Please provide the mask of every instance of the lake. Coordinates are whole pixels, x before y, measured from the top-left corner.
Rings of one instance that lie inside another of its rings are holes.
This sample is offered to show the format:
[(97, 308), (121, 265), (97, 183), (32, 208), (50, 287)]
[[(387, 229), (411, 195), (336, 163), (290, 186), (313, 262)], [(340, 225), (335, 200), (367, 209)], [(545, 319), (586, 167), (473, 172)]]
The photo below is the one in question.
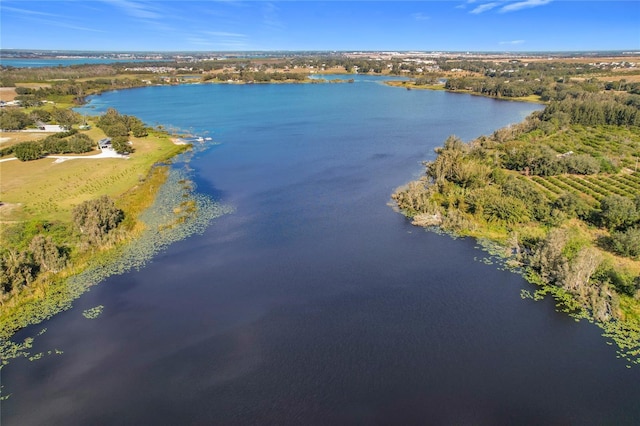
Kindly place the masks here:
[[(434, 158), (434, 151), (451, 133), (468, 140), (520, 120), (541, 106), (435, 91), (412, 91), (384, 86), (378, 78), (359, 76), (353, 84), (247, 85), (192, 85), (144, 88), (112, 92), (93, 97), (83, 111), (94, 115), (113, 106), (122, 113), (136, 115), (149, 124), (181, 129), (213, 139), (198, 148), (188, 166), (199, 191), (235, 210), (214, 220), (204, 233), (173, 244), (141, 269), (109, 278), (76, 301), (74, 308), (15, 335), (18, 340), (48, 328), (36, 341), (35, 350), (59, 349), (65, 353), (33, 361), (15, 360), (1, 372), (4, 392), (13, 394), (2, 405), (2, 425), (203, 424), (235, 425), (470, 424), (567, 425), (640, 424), (640, 368), (628, 369), (596, 327), (555, 312), (553, 300), (521, 300), (520, 290), (533, 288), (519, 276), (482, 260), (489, 256), (470, 239), (455, 239), (414, 227), (388, 204), (393, 190), (423, 173), (422, 161)], [(98, 319), (85, 319), (82, 311), (100, 305), (105, 307)]]

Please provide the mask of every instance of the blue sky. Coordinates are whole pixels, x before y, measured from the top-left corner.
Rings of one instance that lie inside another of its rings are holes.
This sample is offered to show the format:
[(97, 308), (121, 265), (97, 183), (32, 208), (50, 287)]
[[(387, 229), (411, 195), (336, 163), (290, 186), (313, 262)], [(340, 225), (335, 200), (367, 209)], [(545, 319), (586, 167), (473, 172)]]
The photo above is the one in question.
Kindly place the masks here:
[(640, 1), (517, 0), (381, 1), (236, 1), (232, 0), (170, 1), (156, 0), (148, 1), (126, 0), (56, 1), (2, 0), (0, 4), (0, 47), (7, 49), (114, 50), (131, 51), (231, 51), (254, 50), (409, 50), (432, 51), (526, 51), (627, 50), (640, 51)]

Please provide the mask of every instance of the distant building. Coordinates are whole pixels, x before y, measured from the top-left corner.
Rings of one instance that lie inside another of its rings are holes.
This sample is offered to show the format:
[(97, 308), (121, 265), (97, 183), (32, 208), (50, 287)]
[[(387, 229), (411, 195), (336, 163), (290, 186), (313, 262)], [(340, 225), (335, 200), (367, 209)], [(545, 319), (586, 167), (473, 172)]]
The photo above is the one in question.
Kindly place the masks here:
[(53, 132), (55, 133), (60, 132), (64, 132), (65, 130), (64, 128), (58, 125), (38, 124), (38, 129), (45, 132)]
[(98, 145), (101, 150), (107, 149), (111, 150), (113, 149), (111, 141), (111, 138), (104, 138), (98, 141)]

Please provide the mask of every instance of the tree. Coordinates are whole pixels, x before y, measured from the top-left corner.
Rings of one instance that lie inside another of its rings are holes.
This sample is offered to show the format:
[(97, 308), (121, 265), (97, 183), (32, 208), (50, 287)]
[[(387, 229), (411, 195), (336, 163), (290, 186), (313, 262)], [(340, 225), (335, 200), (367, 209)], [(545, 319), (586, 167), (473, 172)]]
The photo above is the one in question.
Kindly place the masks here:
[(638, 216), (635, 203), (631, 200), (625, 197), (618, 195), (611, 195), (602, 199), (600, 203), (600, 218), (603, 225), (611, 230), (624, 228), (637, 220)]
[(509, 175), (502, 184), (502, 193), (506, 196), (516, 198), (524, 203), (529, 213), (529, 215), (537, 220), (541, 221), (549, 217), (550, 207), (543, 193), (538, 189), (529, 181), (524, 179), (520, 179)]
[(568, 236), (567, 231), (560, 229), (552, 229), (544, 240), (534, 249), (531, 259), (531, 265), (540, 275), (546, 282), (553, 284), (559, 283), (565, 275), (568, 268), (567, 260), (563, 254), (563, 250), (568, 241)]
[(565, 192), (557, 199), (553, 203), (552, 207), (561, 211), (567, 215), (570, 218), (578, 217), (583, 219), (587, 217), (591, 209), (588, 203), (582, 197), (570, 192)]
[(72, 125), (80, 122), (80, 115), (70, 109), (64, 109), (54, 108), (51, 112), (52, 117), (62, 128), (67, 129), (71, 129)]
[(81, 134), (73, 135), (67, 141), (69, 152), (76, 153), (82, 153), (89, 152), (93, 149), (94, 143), (88, 135), (83, 133)]
[(112, 146), (115, 151), (120, 154), (128, 154), (134, 152), (134, 148), (130, 145), (128, 137), (124, 136), (116, 136), (112, 138)]
[(23, 112), (17, 109), (11, 108), (5, 108), (0, 111), (0, 129), (5, 130), (19, 130), (23, 129), (32, 124), (33, 124), (33, 120), (29, 116)]
[(2, 258), (0, 265), (2, 269), (2, 273), (0, 276), (0, 280), (2, 283), (2, 290), (3, 294), (12, 293), (16, 293), (24, 287), (29, 285), (34, 279), (37, 273), (37, 266), (30, 252), (24, 251), (19, 252), (13, 251), (8, 251)]
[(33, 109), (30, 114), (31, 118), (35, 121), (49, 122), (52, 118), (51, 113), (43, 109)]
[(29, 245), (29, 249), (33, 254), (34, 261), (39, 265), (40, 271), (45, 271), (58, 272), (65, 267), (68, 256), (68, 254), (54, 243), (50, 236), (46, 237), (39, 233), (38, 235), (34, 236)]
[(131, 126), (131, 133), (132, 131), (134, 137), (144, 137), (148, 135), (148, 129), (141, 123), (137, 124), (135, 124)]
[(629, 228), (623, 231), (615, 231), (611, 233), (610, 241), (611, 249), (616, 253), (623, 256), (634, 258), (640, 257), (640, 227), (636, 227), (632, 228)]
[(101, 127), (101, 128), (108, 137), (114, 138), (120, 136), (128, 136), (129, 132), (128, 128), (124, 122), (119, 121), (109, 125), (105, 125)]
[(17, 158), (22, 161), (27, 161), (36, 160), (42, 157), (44, 153), (43, 152), (42, 146), (40, 143), (33, 141), (29, 141), (27, 142), (23, 142), (13, 147), (13, 152), (16, 157)]
[(86, 201), (74, 208), (72, 212), (72, 218), (74, 223), (90, 243), (100, 243), (109, 232), (117, 227), (124, 217), (124, 212), (116, 207), (112, 199), (107, 196), (103, 196), (97, 199)]
[(600, 172), (600, 162), (596, 159), (590, 156), (591, 155), (582, 154), (580, 155), (570, 155), (563, 158), (565, 164), (567, 168), (568, 173), (585, 175), (594, 174)]
[(524, 201), (508, 196), (490, 198), (483, 206), (483, 216), (489, 223), (504, 223), (510, 225), (526, 222), (530, 220), (529, 213)]

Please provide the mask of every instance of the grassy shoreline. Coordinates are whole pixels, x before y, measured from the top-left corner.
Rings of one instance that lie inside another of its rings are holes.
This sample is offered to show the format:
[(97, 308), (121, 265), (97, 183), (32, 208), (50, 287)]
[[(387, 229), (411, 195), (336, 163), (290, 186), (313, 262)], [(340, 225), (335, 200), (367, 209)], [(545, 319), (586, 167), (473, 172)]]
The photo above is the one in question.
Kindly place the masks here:
[[(70, 264), (58, 272), (41, 271), (32, 283), (11, 294), (4, 294), (0, 306), (0, 340), (8, 339), (14, 332), (28, 325), (35, 324), (70, 306), (71, 301), (87, 290), (85, 285), (70, 293), (65, 288), (67, 281), (105, 260), (113, 261), (120, 250), (136, 241), (150, 227), (141, 218), (156, 201), (171, 172), (169, 164), (179, 155), (191, 149), (191, 145), (177, 143), (165, 132), (150, 130), (149, 135), (142, 138), (130, 137), (136, 151), (125, 158), (83, 158), (79, 155), (70, 160), (59, 162), (49, 158), (24, 162), (15, 160), (2, 163), (1, 209), (3, 226), (1, 235), (4, 247), (12, 253), (24, 250), (32, 234), (37, 233), (52, 237), (59, 244), (67, 245), (70, 256)], [(71, 212), (74, 206), (103, 195), (113, 197), (118, 208), (125, 212), (125, 218), (115, 235), (102, 245), (83, 247), (71, 223)], [(174, 200), (184, 203), (194, 198), (190, 185), (182, 184), (183, 193)], [(94, 140), (105, 137), (104, 133), (95, 127), (86, 132)], [(171, 221), (186, 213), (176, 204)], [(194, 217), (198, 213), (194, 210), (187, 214)], [(161, 225), (172, 227), (170, 222)], [(185, 223), (191, 218), (183, 217)]]
[[(133, 218), (130, 222), (129, 231), (115, 245), (82, 253), (75, 259), (74, 264), (56, 274), (43, 277), (35, 282), (29, 289), (29, 294), (13, 297), (3, 304), (0, 319), (0, 339), (8, 338), (17, 331), (29, 325), (35, 325), (51, 317), (56, 313), (69, 308), (72, 301), (82, 293), (64, 296), (66, 283), (69, 278), (81, 274), (97, 261), (104, 261), (109, 259), (124, 245), (128, 244), (139, 236), (145, 229), (144, 224), (140, 222), (139, 218), (142, 212), (153, 204), (155, 195), (161, 186), (165, 183), (168, 176), (168, 166), (161, 166), (151, 169), (144, 183), (128, 191), (119, 202), (134, 207), (130, 211)], [(51, 302), (52, 306), (44, 307)]]

